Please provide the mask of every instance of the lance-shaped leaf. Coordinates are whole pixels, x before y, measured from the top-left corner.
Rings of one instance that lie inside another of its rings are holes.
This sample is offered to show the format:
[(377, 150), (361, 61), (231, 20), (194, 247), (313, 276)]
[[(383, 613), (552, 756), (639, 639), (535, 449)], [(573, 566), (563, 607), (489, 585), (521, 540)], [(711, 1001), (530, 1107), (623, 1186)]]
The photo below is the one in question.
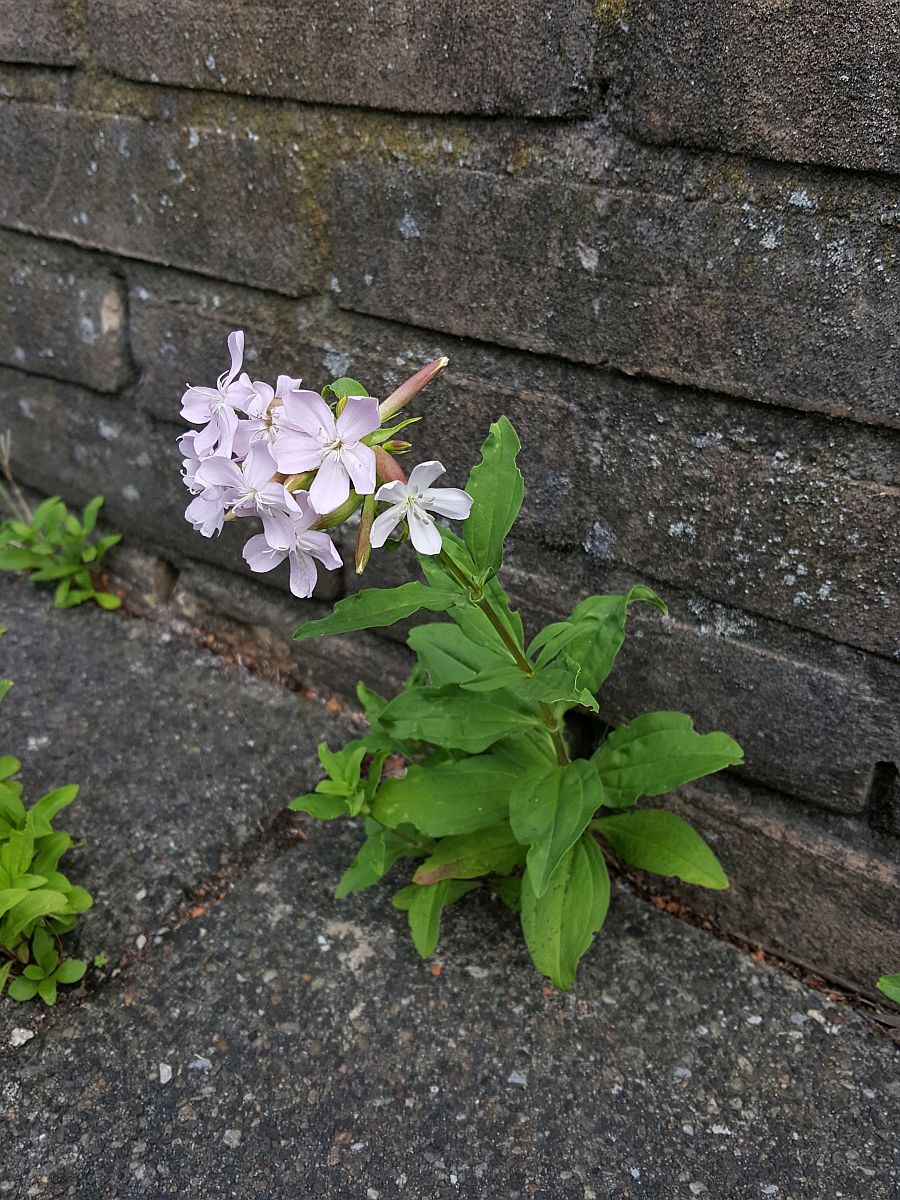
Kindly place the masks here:
[(549, 888), (538, 898), (525, 876), (521, 890), (521, 922), (526, 945), (537, 968), (562, 990), (569, 991), (574, 981), (579, 960), (590, 946), (594, 935), (602, 926), (609, 906), (610, 888), (606, 866), (599, 848), (590, 835), (583, 835), (564, 857), (551, 878)]
[(504, 541), (519, 514), (524, 494), (524, 481), (515, 461), (521, 447), (518, 436), (505, 415), (492, 425), (482, 449), (482, 461), (471, 470), (466, 490), (475, 501), (464, 528), (464, 541), (474, 564), (478, 581), (483, 582), (496, 575), (502, 563)]
[(612, 731), (591, 760), (603, 783), (605, 803), (608, 807), (628, 807), (640, 797), (664, 794), (683, 784), (743, 761), (742, 748), (725, 733), (715, 732), (703, 735), (696, 733), (690, 716), (677, 712), (657, 712), (642, 715)]
[(662, 875), (676, 877), (685, 882), (719, 890), (728, 887), (728, 880), (713, 852), (696, 830), (674, 812), (657, 809), (643, 809), (595, 820), (590, 827), (607, 839), (620, 858), (633, 866)]
[(409, 688), (390, 701), (381, 714), (378, 722), (393, 737), (403, 740), (427, 741), (433, 745), (475, 754), (485, 750), (506, 734), (535, 724), (540, 719), (524, 703), (508, 693), (481, 695), (465, 692), (454, 684), (440, 688), (422, 687)]
[(415, 884), (432, 885), (445, 878), (463, 879), (474, 878), (489, 874), (506, 875), (525, 861), (525, 851), (513, 834), (507, 821), (494, 826), (471, 833), (443, 838), (429, 858), (418, 868), (413, 878)]
[(460, 880), (444, 879), (432, 886), (426, 887), (413, 884), (403, 889), (393, 897), (393, 906), (406, 912), (414, 944), (421, 957), (428, 957), (435, 951), (439, 939), (441, 915), (444, 909), (479, 884)]
[(371, 628), (387, 627), (422, 610), (437, 612), (447, 611), (459, 601), (459, 593), (446, 589), (429, 587), (415, 580), (394, 589), (367, 589), (338, 602), (330, 615), (324, 618), (307, 622), (296, 630), (293, 636), (299, 641)]
[(43, 888), (36, 891), (29, 891), (24, 898), (11, 909), (0, 922), (0, 944), (11, 946), (28, 925), (40, 917), (52, 914), (67, 912), (68, 906), (67, 897), (61, 893)]
[(512, 665), (510, 660), (491, 648), (475, 644), (457, 625), (446, 623), (434, 623), (418, 626), (411, 631), (408, 638), (408, 644), (414, 651), (422, 668), (426, 671), (433, 686), (442, 686), (448, 684), (461, 684), (496, 666)]
[(351, 864), (344, 873), (335, 890), (335, 897), (340, 898), (373, 885), (381, 879), (400, 858), (415, 857), (427, 854), (433, 843), (428, 839), (419, 837), (410, 826), (408, 836), (380, 826), (375, 821), (367, 820), (366, 825), (368, 836)]
[(517, 784), (519, 772), (513, 763), (495, 759), (489, 754), (434, 765), (412, 765), (403, 778), (385, 780), (377, 793), (372, 811), (376, 820), (394, 829), (409, 823), (428, 837), (440, 837), (471, 832), (497, 824), (507, 817), (510, 793)]
[(880, 977), (876, 985), (881, 992), (896, 1003), (900, 1004), (900, 973)]
[(527, 879), (536, 897), (544, 896), (552, 876), (567, 853), (583, 834), (596, 810), (603, 802), (603, 792), (596, 773), (585, 760), (577, 760), (565, 766), (557, 766), (548, 771), (528, 771), (510, 797), (509, 819), (512, 830), (519, 842), (529, 846), (527, 857)]
[(648, 588), (638, 584), (625, 595), (601, 596), (590, 596), (576, 606), (568, 620), (548, 626), (535, 637), (529, 647), (529, 654), (538, 653), (537, 664), (544, 666), (565, 649), (570, 657), (580, 666), (579, 685), (596, 694), (608, 676), (624, 640), (628, 606), (635, 601), (644, 601), (652, 604), (666, 614), (668, 610), (663, 601)]

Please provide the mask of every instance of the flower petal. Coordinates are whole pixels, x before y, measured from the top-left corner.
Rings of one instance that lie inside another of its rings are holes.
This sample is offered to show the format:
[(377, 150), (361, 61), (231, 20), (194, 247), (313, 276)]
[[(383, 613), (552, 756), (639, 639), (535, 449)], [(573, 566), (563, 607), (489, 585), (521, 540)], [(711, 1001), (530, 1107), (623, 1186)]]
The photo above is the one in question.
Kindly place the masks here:
[(287, 550), (293, 547), (295, 540), (295, 532), (293, 523), (289, 515), (282, 511), (261, 514), (265, 539), (272, 548)]
[(276, 397), (283, 399), (290, 391), (300, 391), (301, 378), (295, 378), (285, 375), (278, 375), (275, 392)]
[(257, 534), (248, 540), (243, 549), (243, 557), (253, 572), (264, 573), (273, 569), (281, 563), (287, 555), (287, 550), (271, 547), (263, 535)]
[(251, 381), (246, 373), (241, 375), (240, 380), (228, 389), (228, 399), (233, 402), (251, 417), (262, 417), (267, 411), (275, 393), (270, 385), (262, 381)]
[(241, 368), (244, 350), (244, 331), (234, 331), (228, 336), (227, 343), (231, 359), (231, 366), (230, 371), (226, 378), (226, 386), (232, 383), (239, 373)]
[(429, 460), (414, 467), (409, 476), (409, 486), (411, 490), (422, 492), (429, 488), (434, 481), (445, 473), (445, 469), (441, 463), (435, 460)]
[(295, 549), (290, 555), (290, 588), (293, 594), (300, 598), (306, 598), (311, 595), (317, 580), (317, 572), (313, 558), (303, 550)]
[(305, 390), (289, 391), (284, 397), (282, 411), (276, 413), (280, 424), (298, 430), (310, 436), (323, 445), (334, 441), (337, 435), (334, 415), (329, 407), (318, 393)]
[(329, 452), (325, 457), (309, 490), (310, 499), (317, 512), (322, 515), (332, 512), (347, 500), (350, 490), (350, 479), (338, 453)]
[(354, 397), (350, 396), (336, 423), (337, 435), (344, 441), (353, 442), (358, 440), (377, 429), (381, 424), (378, 408), (378, 401), (373, 397)]
[(440, 488), (431, 491), (423, 499), (423, 504), (430, 511), (454, 519), (463, 520), (467, 518), (473, 505), (473, 499), (464, 490), (455, 488)]
[(290, 427), (280, 425), (278, 437), (273, 441), (273, 451), (279, 471), (286, 473), (302, 472), (317, 469), (321, 464), (326, 453), (321, 443), (306, 433), (296, 432)]
[(194, 386), (187, 389), (182, 397), (181, 415), (184, 420), (199, 424), (209, 420), (212, 412), (211, 406), (220, 397), (215, 389)]
[(424, 555), (434, 555), (440, 553), (442, 546), (442, 540), (440, 532), (432, 518), (425, 512), (417, 506), (411, 506), (409, 512), (409, 521), (410, 539), (415, 549)]
[(197, 469), (195, 477), (198, 482), (206, 486), (211, 485), (232, 488), (240, 487), (243, 481), (241, 470), (230, 458), (224, 456), (216, 455), (202, 460)]
[(383, 546), (388, 537), (403, 519), (406, 512), (406, 503), (393, 505), (375, 518), (370, 533), (370, 543), (375, 549)]
[(376, 500), (394, 504), (404, 503), (409, 495), (409, 485), (397, 480), (381, 485), (375, 495)]
[(351, 447), (345, 446), (340, 450), (340, 457), (344, 467), (351, 477), (355, 490), (361, 495), (371, 494), (375, 491), (376, 481), (376, 461), (374, 451), (368, 446), (360, 444)]
[(277, 470), (275, 459), (266, 443), (262, 441), (256, 441), (250, 447), (243, 468), (244, 479), (253, 487), (259, 490), (271, 481)]
[(329, 570), (337, 569), (343, 565), (342, 560), (331, 538), (327, 533), (319, 531), (308, 531), (299, 536), (298, 547), (320, 561)]

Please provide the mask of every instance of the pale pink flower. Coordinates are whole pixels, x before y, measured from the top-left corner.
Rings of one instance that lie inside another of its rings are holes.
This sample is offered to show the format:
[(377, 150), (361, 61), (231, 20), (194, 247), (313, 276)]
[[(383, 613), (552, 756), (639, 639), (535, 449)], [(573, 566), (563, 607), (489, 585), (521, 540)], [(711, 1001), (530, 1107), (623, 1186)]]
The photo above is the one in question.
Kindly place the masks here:
[(233, 453), (239, 460), (245, 457), (251, 445), (257, 442), (263, 442), (271, 448), (273, 442), (279, 431), (278, 417), (281, 406), (272, 404), (274, 400), (283, 401), (288, 393), (298, 391), (301, 379), (279, 374), (274, 392), (270, 385), (260, 381), (254, 381), (253, 386), (257, 399), (247, 402), (246, 409), (249, 419), (241, 420), (238, 425), (233, 442)]
[(342, 561), (329, 535), (323, 532), (309, 529), (318, 516), (305, 493), (296, 493), (300, 515), (293, 518), (291, 543), (286, 547), (272, 547), (262, 535), (252, 536), (244, 546), (243, 556), (253, 572), (268, 572), (288, 558), (290, 566), (290, 587), (293, 594), (300, 598), (306, 598), (312, 594), (317, 578), (316, 559), (329, 571), (342, 567)]
[(204, 428), (197, 432), (194, 442), (195, 451), (201, 459), (214, 452), (226, 456), (230, 455), (238, 422), (236, 409), (240, 409), (257, 394), (246, 374), (237, 379), (243, 360), (244, 336), (243, 331), (233, 331), (227, 339), (231, 360), (230, 370), (221, 374), (215, 388), (189, 387), (182, 397), (181, 417), (195, 424), (204, 424)]
[(474, 500), (464, 491), (456, 488), (432, 488), (431, 484), (446, 471), (440, 462), (432, 460), (420, 464), (412, 470), (407, 483), (396, 481), (383, 484), (376, 493), (376, 499), (391, 505), (373, 521), (370, 537), (371, 545), (376, 548), (383, 546), (389, 535), (404, 519), (408, 521), (410, 538), (415, 549), (426, 556), (440, 553), (442, 546), (441, 534), (430, 513), (435, 513), (452, 519), (465, 520), (468, 516)]
[(211, 485), (224, 491), (224, 502), (238, 517), (257, 516), (262, 520), (266, 540), (271, 546), (288, 548), (293, 542), (293, 518), (301, 511), (295, 499), (283, 484), (272, 481), (277, 469), (271, 451), (262, 441), (252, 444), (242, 466), (228, 458), (217, 455), (203, 460), (195, 471), (195, 481), (207, 487)]
[(370, 494), (375, 490), (376, 468), (374, 451), (360, 440), (380, 427), (378, 401), (371, 397), (349, 397), (341, 414), (337, 417), (317, 392), (295, 391), (286, 394), (282, 410), (277, 415), (279, 431), (273, 446), (279, 470), (287, 474), (318, 470), (309, 492), (313, 506), (320, 515), (332, 512), (348, 499), (351, 480), (358, 495)]
[(226, 511), (225, 489), (217, 486), (207, 487), (191, 501), (185, 512), (185, 516), (195, 530), (208, 538), (221, 532), (224, 522)]

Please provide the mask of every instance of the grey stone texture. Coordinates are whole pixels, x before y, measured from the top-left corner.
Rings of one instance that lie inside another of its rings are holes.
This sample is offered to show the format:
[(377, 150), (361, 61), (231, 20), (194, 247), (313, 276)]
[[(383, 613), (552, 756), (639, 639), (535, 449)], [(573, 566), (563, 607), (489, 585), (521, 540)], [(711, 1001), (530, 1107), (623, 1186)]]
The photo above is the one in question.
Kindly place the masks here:
[(634, 134), (650, 141), (722, 148), (735, 153), (866, 170), (896, 172), (900, 166), (900, 104), (896, 83), (900, 65), (900, 13), (896, 0), (822, 4), (814, 0), (798, 0), (785, 4), (674, 0), (663, 4), (639, 0), (634, 4), (613, 4), (623, 12), (619, 29), (625, 63), (614, 84), (619, 121)]
[(0, 236), (0, 362), (37, 375), (46, 375), (86, 386), (104, 393), (116, 393), (129, 382), (130, 368), (126, 337), (126, 297), (120, 280), (106, 269), (99, 269), (86, 257), (25, 237)]
[[(771, 862), (791, 863), (753, 910), (719, 897), (718, 920), (798, 959), (864, 986), (878, 941), (895, 931), (900, 745), (898, 658), (900, 456), (896, 4), (845, 7), (630, 3), (417, 5), (203, 3), (90, 3), (19, 6), (1, 31), (0, 120), (0, 428), (12, 427), (15, 467), (23, 483), (79, 503), (103, 491), (109, 518), (140, 556), (119, 566), (134, 606), (182, 632), (205, 627), (232, 646), (247, 638), (280, 677), (349, 696), (358, 674), (391, 691), (407, 668), (401, 628), (336, 644), (290, 645), (302, 609), (286, 594), (286, 570), (251, 582), (240, 560), (241, 530), (205, 542), (185, 526), (175, 443), (183, 385), (210, 382), (226, 365), (225, 338), (233, 327), (247, 330), (247, 370), (264, 379), (289, 370), (313, 387), (347, 373), (381, 396), (426, 361), (447, 353), (452, 367), (418, 405), (415, 458), (441, 457), (452, 483), (462, 483), (492, 418), (505, 411), (521, 431), (528, 496), (508, 554), (507, 584), (530, 626), (561, 616), (583, 595), (647, 581), (671, 602), (670, 621), (641, 613), (602, 703), (612, 721), (664, 706), (689, 708), (702, 728), (725, 727), (745, 744), (746, 766), (709, 807), (719, 841), (755, 886)], [(408, 558), (323, 576), (308, 616), (358, 586), (408, 577)], [(828, 895), (830, 945), (817, 951), (811, 923), (789, 924), (791, 874)], [(853, 949), (857, 916), (839, 905), (840, 888), (858, 889), (862, 950)], [(353, 531), (340, 540), (349, 563)]]
[[(82, 925), (85, 946), (106, 945), (115, 961), (50, 1011), (0, 1000), (5, 1135), (0, 1153), (0, 1187), (5, 1195), (86, 1200), (228, 1196), (281, 1198), (482, 1197), (582, 1200), (588, 1196), (819, 1200), (823, 1193), (886, 1200), (896, 1195), (895, 1117), (900, 1081), (896, 1047), (861, 1014), (615, 888), (610, 916), (568, 997), (546, 986), (530, 964), (513, 914), (478, 892), (445, 913), (440, 951), (427, 963), (415, 956), (403, 915), (389, 905), (391, 886), (405, 882), (399, 868), (383, 886), (337, 901), (333, 885), (361, 840), (355, 823), (303, 821), (304, 838), (282, 842), (266, 827), (288, 793), (309, 783), (314, 740), (346, 733), (348, 719), (169, 638), (147, 621), (85, 610), (58, 612), (19, 581), (3, 580), (0, 595), (11, 632), (7, 663), (23, 690), (16, 722), (0, 726), (4, 742), (33, 728), (48, 739), (25, 754), (27, 775), (37, 783), (79, 776), (84, 786), (69, 823), (88, 838), (72, 865), (99, 900)], [(194, 898), (189, 908), (176, 903), (183, 888)]]
[(421, 4), (411, 0), (393, 0), (374, 6), (364, 0), (298, 7), (271, 0), (249, 0), (214, 9), (203, 0), (163, 0), (150, 10), (138, 0), (89, 0), (90, 45), (100, 62), (111, 71), (133, 79), (328, 104), (419, 112), (508, 113), (548, 117), (587, 114), (596, 98), (595, 54), (602, 29), (592, 0), (558, 6), (524, 5), (508, 1)]
[(76, 5), (70, 0), (0, 0), (0, 62), (27, 63), (54, 66), (69, 66), (78, 61)]

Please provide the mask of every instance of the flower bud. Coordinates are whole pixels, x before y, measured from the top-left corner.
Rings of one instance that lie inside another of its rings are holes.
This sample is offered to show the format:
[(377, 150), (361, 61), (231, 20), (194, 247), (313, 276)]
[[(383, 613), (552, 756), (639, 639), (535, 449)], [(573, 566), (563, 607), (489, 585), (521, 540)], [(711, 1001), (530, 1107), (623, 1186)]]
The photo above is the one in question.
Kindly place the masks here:
[(407, 483), (407, 476), (398, 462), (382, 447), (374, 447), (377, 475), (384, 483), (398, 481), (402, 483)]
[(407, 453), (412, 447), (412, 443), (399, 439), (392, 439), (383, 443), (383, 448), (389, 453), (394, 454)]
[(439, 375), (448, 364), (449, 358), (442, 357), (426, 365), (404, 382), (379, 405), (379, 414), (383, 422), (398, 412), (433, 380)]
[(355, 551), (355, 569), (357, 574), (361, 575), (368, 563), (372, 549), (370, 539), (371, 530), (375, 517), (376, 502), (374, 494), (368, 494), (364, 498), (357, 535)]

